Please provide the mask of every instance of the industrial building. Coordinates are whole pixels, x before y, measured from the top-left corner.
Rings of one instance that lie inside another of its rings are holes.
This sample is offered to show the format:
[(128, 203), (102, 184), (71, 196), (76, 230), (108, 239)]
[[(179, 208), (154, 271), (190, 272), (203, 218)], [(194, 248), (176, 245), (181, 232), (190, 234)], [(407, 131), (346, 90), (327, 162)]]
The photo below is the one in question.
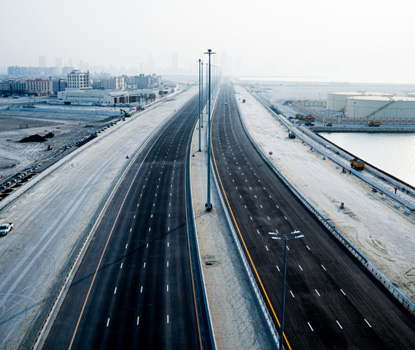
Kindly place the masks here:
[(359, 91), (353, 92), (334, 92), (328, 93), (327, 100), (327, 105), (329, 110), (344, 111), (346, 107), (346, 102), (348, 98), (358, 96), (380, 96), (391, 97), (395, 95), (390, 93), (369, 92)]
[(156, 91), (152, 90), (115, 91), (105, 90), (94, 90), (67, 90), (58, 92), (58, 99), (64, 103), (74, 103), (87, 104), (104, 105), (127, 104), (138, 104), (150, 100), (156, 100)]
[(405, 123), (412, 124), (415, 120), (415, 97), (383, 96), (378, 95), (376, 96), (355, 96), (347, 98), (345, 112), (345, 116), (352, 120), (369, 122), (370, 121), (378, 121), (386, 124), (389, 123)]

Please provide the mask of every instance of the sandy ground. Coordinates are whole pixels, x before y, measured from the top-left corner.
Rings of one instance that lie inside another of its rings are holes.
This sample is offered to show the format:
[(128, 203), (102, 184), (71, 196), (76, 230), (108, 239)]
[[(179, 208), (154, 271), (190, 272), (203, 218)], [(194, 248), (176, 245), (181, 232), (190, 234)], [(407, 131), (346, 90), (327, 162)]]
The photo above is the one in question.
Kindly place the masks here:
[[(191, 152), (196, 156), (191, 158), (192, 195), (201, 260), (216, 343), (218, 349), (270, 349), (275, 346), (261, 312), (234, 242), (215, 187), (213, 182), (211, 195), (213, 211), (208, 213), (205, 208), (207, 194), (207, 172), (206, 127), (202, 133), (202, 152), (198, 152), (199, 146), (199, 133), (197, 129), (194, 135)], [(207, 117), (202, 124), (207, 125)], [(213, 265), (205, 265), (209, 261)]]
[[(29, 331), (40, 324), (44, 310), (49, 310), (51, 293), (55, 293), (63, 277), (66, 273), (68, 260), (83, 235), (89, 231), (92, 225), (91, 219), (101, 208), (110, 190), (133, 155), (154, 130), (194, 95), (198, 90), (194, 88), (185, 92), (168, 102), (162, 102), (151, 110), (146, 111), (101, 133), (99, 137), (80, 149), (78, 153), (69, 157), (67, 161), (0, 212), (0, 222), (14, 221), (15, 229), (7, 236), (0, 238), (0, 349), (17, 349), (25, 341)], [(126, 155), (130, 155), (130, 159), (126, 159)]]
[[(66, 114), (53, 113), (45, 111), (41, 112), (19, 111), (7, 111), (0, 111), (0, 122), (2, 126), (0, 133), (0, 183), (6, 181), (7, 178), (36, 164), (51, 158), (63, 150), (66, 145), (79, 140), (92, 133), (98, 129), (109, 123), (109, 116), (105, 115), (98, 116), (94, 115), (78, 114), (74, 115), (66, 113)], [(27, 143), (19, 143), (18, 141), (31, 135), (38, 134), (43, 136), (50, 132), (55, 133), (54, 137), (49, 139), (45, 142)], [(52, 150), (47, 150), (48, 146), (52, 146)]]
[[(322, 156), (316, 152), (311, 152), (310, 148), (301, 143), (298, 139), (293, 140), (289, 139), (285, 128), (271, 116), (263, 106), (241, 86), (236, 86), (236, 99), (246, 99), (246, 103), (238, 102), (242, 116), (252, 137), (265, 154), (274, 153), (269, 158), (276, 167), (313, 206), (327, 219), (381, 272), (405, 295), (415, 303), (415, 221), (414, 214), (407, 216), (403, 214), (403, 208), (395, 209), (393, 200), (382, 200), (379, 193), (372, 193), (371, 187), (354, 176), (341, 173), (341, 169), (336, 169), (336, 164), (328, 160), (323, 160)], [(345, 210), (339, 210), (341, 202), (345, 204)]]

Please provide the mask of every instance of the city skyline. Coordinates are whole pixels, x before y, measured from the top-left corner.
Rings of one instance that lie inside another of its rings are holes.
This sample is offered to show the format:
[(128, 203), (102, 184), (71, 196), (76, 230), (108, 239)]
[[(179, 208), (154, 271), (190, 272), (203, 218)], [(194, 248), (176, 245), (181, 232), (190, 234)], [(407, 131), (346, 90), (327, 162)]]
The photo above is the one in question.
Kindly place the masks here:
[(397, 0), (392, 8), (385, 0), (368, 0), (363, 3), (357, 0), (341, 1), (318, 0), (311, 3), (303, 0), (280, 3), (264, 0), (249, 6), (233, 0), (227, 1), (225, 5), (217, 0), (213, 0), (207, 5), (201, 2), (186, 0), (152, 2), (147, 0), (139, 3), (131, 0), (120, 0), (115, 7), (109, 0), (82, 2), (78, 0), (71, 1), (71, 9), (67, 10), (58, 2), (50, 0), (35, 2), (22, 0), (3, 4), (0, 31), (6, 33), (14, 27), (13, 35), (2, 36), (2, 52), (8, 53), (0, 57), (0, 67), (38, 65), (38, 56), (45, 56), (51, 66), (56, 58), (72, 59), (73, 63), (83, 61), (97, 67), (112, 67), (128, 70), (134, 67), (145, 70), (150, 55), (154, 69), (168, 70), (172, 63), (172, 53), (177, 53), (178, 67), (186, 71), (197, 71), (197, 61), (209, 47), (219, 54), (212, 58), (213, 64), (220, 65), (222, 53), (232, 58), (233, 68), (227, 73), (242, 76), (278, 76), (313, 77), (331, 81), (395, 83), (415, 83), (415, 72), (412, 68), (415, 57), (415, 50), (411, 44), (412, 3), (407, 0)]

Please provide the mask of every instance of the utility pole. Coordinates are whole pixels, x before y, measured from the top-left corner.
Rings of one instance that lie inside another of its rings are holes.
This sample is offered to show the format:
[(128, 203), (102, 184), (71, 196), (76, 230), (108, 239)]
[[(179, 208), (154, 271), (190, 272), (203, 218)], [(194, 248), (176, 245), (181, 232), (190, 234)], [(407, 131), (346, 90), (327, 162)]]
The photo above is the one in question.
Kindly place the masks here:
[(208, 152), (207, 173), (207, 199), (206, 208), (207, 212), (212, 210), (212, 206), (210, 196), (210, 164), (211, 142), (211, 55), (215, 53), (210, 49), (209, 48), (205, 54), (208, 54), (209, 58), (209, 82), (208, 93), (209, 97), (208, 110), (208, 146), (207, 144)]
[(203, 94), (201, 91), (202, 84), (201, 79), (201, 73), (203, 73), (203, 69), (201, 69), (203, 62), (202, 64), (201, 59), (198, 60), (199, 64), (198, 68), (199, 70), (199, 150), (197, 151), (201, 152), (201, 121), (203, 116), (202, 115), (202, 102)]
[(286, 234), (282, 234), (270, 232), (268, 233), (273, 236), (272, 239), (279, 240), (284, 240), (284, 264), (283, 279), (282, 302), (282, 307), (281, 305), (282, 312), (280, 334), (279, 345), (278, 349), (281, 350), (283, 349), (283, 345), (284, 323), (284, 319), (285, 299), (285, 295), (286, 273), (287, 251), (287, 241), (303, 238), (305, 235), (299, 235), (301, 231), (295, 231)]

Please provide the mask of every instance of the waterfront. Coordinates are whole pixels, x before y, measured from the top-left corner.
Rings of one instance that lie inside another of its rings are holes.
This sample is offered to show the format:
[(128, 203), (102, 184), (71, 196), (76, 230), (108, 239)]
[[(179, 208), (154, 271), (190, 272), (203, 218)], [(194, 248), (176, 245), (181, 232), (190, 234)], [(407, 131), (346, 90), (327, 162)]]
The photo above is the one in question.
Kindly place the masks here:
[(367, 162), (415, 187), (415, 134), (379, 134), (357, 133), (321, 133), (320, 135), (337, 145)]

